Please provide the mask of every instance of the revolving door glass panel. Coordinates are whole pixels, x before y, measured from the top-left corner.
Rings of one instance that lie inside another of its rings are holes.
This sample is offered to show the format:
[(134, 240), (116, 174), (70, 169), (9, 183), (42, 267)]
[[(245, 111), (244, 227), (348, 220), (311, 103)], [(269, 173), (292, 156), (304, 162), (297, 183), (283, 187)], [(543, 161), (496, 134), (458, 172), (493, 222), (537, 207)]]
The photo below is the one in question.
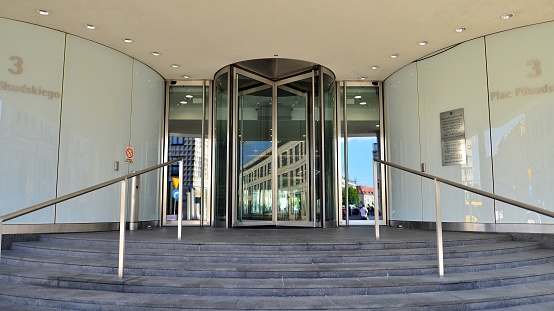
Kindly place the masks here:
[(237, 201), (236, 218), (237, 222), (250, 221), (273, 222), (272, 165), (272, 151), (273, 90), (272, 85), (245, 75), (237, 74), (237, 139), (238, 143), (237, 162)]
[(277, 215), (278, 225), (309, 225), (313, 224), (314, 213), (309, 204), (309, 176), (308, 171), (309, 167), (308, 114), (308, 104), (312, 95), (312, 75), (308, 78), (283, 84), (277, 87), (277, 165), (277, 186), (278, 190)]

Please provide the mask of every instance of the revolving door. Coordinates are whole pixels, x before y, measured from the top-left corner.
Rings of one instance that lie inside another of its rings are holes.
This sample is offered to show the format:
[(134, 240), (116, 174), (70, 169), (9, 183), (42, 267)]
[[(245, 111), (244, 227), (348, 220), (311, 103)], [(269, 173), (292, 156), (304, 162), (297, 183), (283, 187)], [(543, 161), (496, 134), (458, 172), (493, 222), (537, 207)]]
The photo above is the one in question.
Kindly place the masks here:
[(318, 227), (335, 225), (337, 207), (335, 128), (335, 90), (334, 75), (327, 69), (314, 64), (292, 60), (272, 59), (243, 62), (226, 67), (217, 73), (214, 81), (214, 110), (213, 187), (214, 225), (230, 227), (253, 226), (287, 226)]

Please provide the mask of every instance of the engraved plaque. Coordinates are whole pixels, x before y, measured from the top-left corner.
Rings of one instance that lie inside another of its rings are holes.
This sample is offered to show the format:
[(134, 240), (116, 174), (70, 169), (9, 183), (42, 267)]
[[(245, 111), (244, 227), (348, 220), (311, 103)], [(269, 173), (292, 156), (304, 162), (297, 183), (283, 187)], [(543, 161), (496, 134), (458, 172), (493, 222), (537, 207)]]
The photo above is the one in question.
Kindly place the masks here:
[(459, 164), (465, 164), (466, 160), (465, 132), (464, 117), (464, 108), (453, 110), (440, 113), (441, 144), (441, 152), (442, 164), (443, 166)]

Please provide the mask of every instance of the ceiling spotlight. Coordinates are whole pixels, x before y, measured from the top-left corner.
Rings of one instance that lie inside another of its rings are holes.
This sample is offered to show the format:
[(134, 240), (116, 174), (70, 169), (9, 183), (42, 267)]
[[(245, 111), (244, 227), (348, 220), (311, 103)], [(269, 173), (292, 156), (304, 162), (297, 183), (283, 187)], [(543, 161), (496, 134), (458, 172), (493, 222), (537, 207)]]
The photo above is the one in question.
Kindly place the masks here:
[(378, 124), (375, 126), (378, 128), (381, 126)]
[(361, 96), (359, 95), (357, 95), (353, 98), (357, 99), (361, 99)]
[(180, 101), (180, 104), (187, 104), (187, 101)]
[(370, 68), (373, 70), (379, 69), (381, 67), (377, 66), (371, 66)]
[(399, 56), (399, 54), (397, 53), (393, 54), (391, 54), (390, 57), (394, 59), (394, 58), (398, 58)]
[(424, 46), (428, 44), (428, 41), (421, 41), (417, 43), (419, 44), (417, 45)]
[(44, 16), (49, 15), (49, 11), (42, 9), (40, 9), (36, 11), (39, 13), (39, 14)]
[(122, 40), (126, 43), (131, 43), (135, 40), (129, 38), (125, 38)]
[(95, 25), (89, 24), (84, 24), (84, 25), (87, 29), (94, 30), (96, 28)]
[(364, 76), (363, 76), (358, 79), (362, 80), (366, 80), (368, 78)]
[(500, 17), (501, 19), (506, 20), (511, 18), (515, 15), (512, 13), (507, 13), (509, 14), (505, 14)]
[(162, 54), (159, 52), (154, 51), (150, 53), (154, 56), (159, 56)]
[(187, 75), (185, 75), (181, 76), (185, 79), (189, 79), (191, 77)]
[(172, 64), (171, 67), (176, 68), (180, 67), (180, 65), (178, 64)]
[(191, 94), (184, 96), (187, 98), (193, 98), (193, 95), (189, 95)]
[(456, 32), (460, 33), (465, 31), (468, 29), (465, 27), (459, 27), (461, 28), (456, 28), (455, 31)]
[(367, 102), (360, 102), (360, 105), (367, 105)]

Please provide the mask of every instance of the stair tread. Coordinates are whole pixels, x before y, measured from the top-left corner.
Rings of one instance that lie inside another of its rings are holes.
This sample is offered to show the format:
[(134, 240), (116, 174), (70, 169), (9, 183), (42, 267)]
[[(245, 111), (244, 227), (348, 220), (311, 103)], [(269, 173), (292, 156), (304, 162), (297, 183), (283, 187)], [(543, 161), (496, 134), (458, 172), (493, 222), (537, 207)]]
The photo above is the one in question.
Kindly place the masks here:
[(441, 278), (435, 275), (430, 275), (417, 277), (395, 276), (380, 278), (371, 277), (343, 278), (287, 278), (269, 279), (217, 278), (210, 279), (194, 277), (142, 276), (126, 276), (122, 279), (114, 275), (77, 272), (38, 268), (22, 267), (4, 264), (0, 265), (0, 279), (12, 276), (31, 278), (38, 278), (51, 281), (70, 280), (85, 282), (111, 283), (119, 285), (179, 287), (213, 287), (238, 288), (250, 287), (254, 285), (260, 285), (268, 287), (289, 288), (299, 288), (328, 286), (358, 287), (365, 286), (372, 287), (379, 286), (388, 287), (422, 285), (440, 285), (470, 282), (478, 282), (498, 280), (507, 281), (511, 279), (539, 276), (554, 276), (554, 262), (540, 265), (495, 270), (452, 274), (447, 275)]
[(554, 299), (554, 281), (546, 281), (527, 284), (510, 286), (508, 291), (504, 288), (492, 288), (464, 290), (453, 292), (442, 292), (440, 296), (433, 293), (388, 294), (375, 296), (365, 295), (327, 296), (323, 300), (321, 296), (297, 297), (282, 297), (268, 296), (264, 297), (232, 296), (203, 296), (171, 295), (140, 293), (140, 294), (71, 289), (60, 291), (56, 289), (24, 284), (13, 284), (0, 281), (0, 301), (5, 297), (9, 297), (11, 301), (19, 299), (26, 304), (32, 305), (35, 299), (40, 299), (43, 308), (58, 304), (62, 301), (71, 303), (73, 307), (84, 308), (85, 305), (101, 305), (103, 310), (160, 310), (177, 308), (212, 309), (217, 309), (298, 310), (329, 309), (381, 309), (418, 308), (423, 309), (434, 308), (466, 310), (473, 307), (486, 306), (507, 307), (531, 300), (540, 300), (549, 301)]
[[(258, 251), (254, 252), (248, 251), (218, 251), (198, 250), (194, 251), (172, 250), (164, 250), (148, 248), (128, 248), (125, 253), (129, 255), (176, 256), (183, 257), (198, 257), (221, 256), (223, 253), (225, 257), (233, 256), (238, 257), (283, 257), (283, 251)], [(286, 257), (320, 256), (338, 257), (357, 256), (361, 257), (366, 256), (384, 256), (405, 255), (436, 254), (436, 247), (430, 248), (391, 249), (363, 250), (344, 250), (338, 251), (334, 250), (326, 251), (316, 250), (294, 251), (287, 251)], [(12, 248), (21, 251), (26, 248), (30, 251), (35, 249), (44, 250), (53, 250), (71, 252), (100, 253), (117, 254), (118, 249), (113, 247), (96, 247), (92, 248), (87, 246), (71, 245), (62, 245), (54, 243), (42, 242), (25, 242), (23, 243), (13, 243)], [(514, 249), (529, 248), (534, 247), (538, 248), (538, 243), (530, 242), (519, 242), (512, 241), (495, 243), (461, 246), (444, 247), (444, 253), (449, 254)]]

